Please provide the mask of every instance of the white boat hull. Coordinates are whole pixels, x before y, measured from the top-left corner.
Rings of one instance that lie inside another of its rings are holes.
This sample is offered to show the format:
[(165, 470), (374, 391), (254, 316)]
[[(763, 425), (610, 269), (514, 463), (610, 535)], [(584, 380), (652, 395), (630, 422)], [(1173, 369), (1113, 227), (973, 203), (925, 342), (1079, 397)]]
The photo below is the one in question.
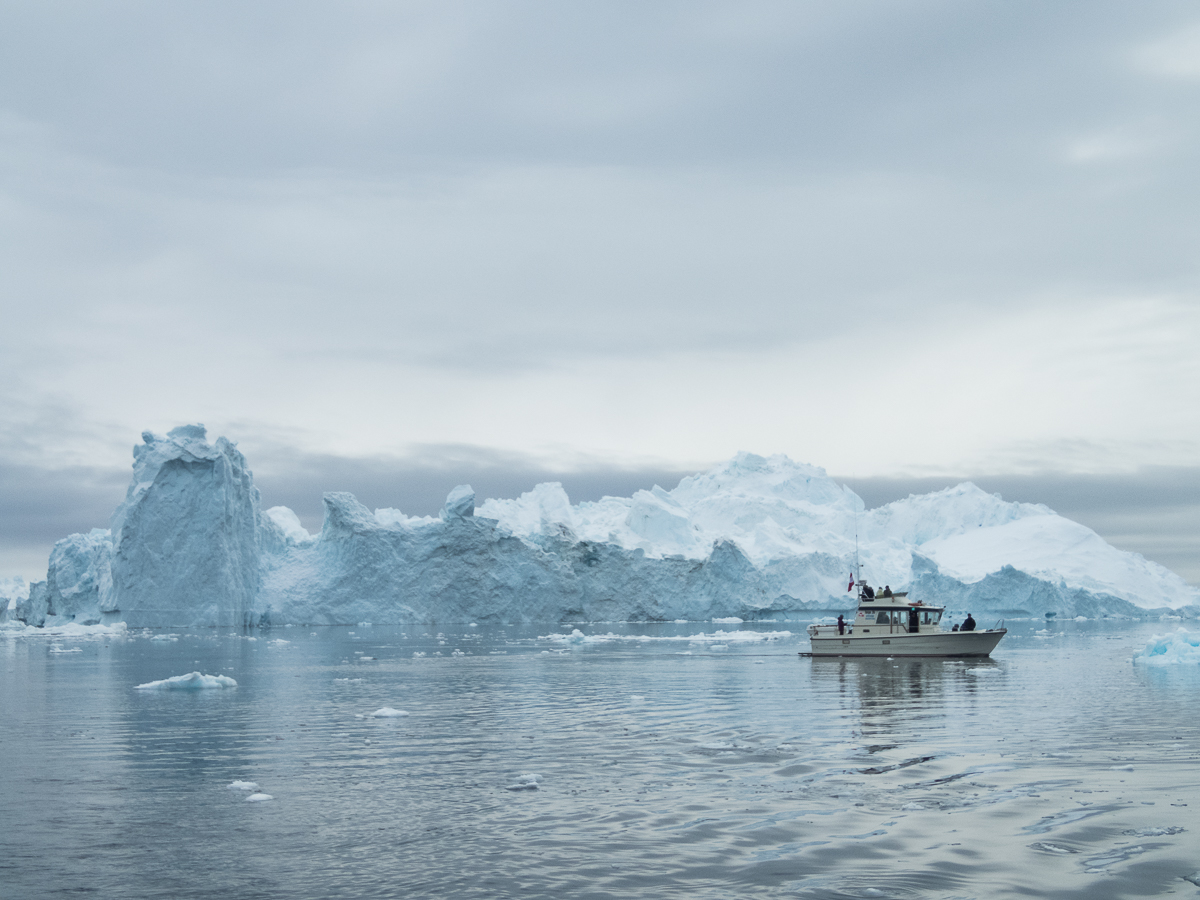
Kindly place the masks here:
[(810, 636), (811, 656), (870, 657), (988, 657), (1008, 630), (1003, 628), (980, 631), (957, 632), (907, 633), (903, 632), (874, 634), (817, 635)]

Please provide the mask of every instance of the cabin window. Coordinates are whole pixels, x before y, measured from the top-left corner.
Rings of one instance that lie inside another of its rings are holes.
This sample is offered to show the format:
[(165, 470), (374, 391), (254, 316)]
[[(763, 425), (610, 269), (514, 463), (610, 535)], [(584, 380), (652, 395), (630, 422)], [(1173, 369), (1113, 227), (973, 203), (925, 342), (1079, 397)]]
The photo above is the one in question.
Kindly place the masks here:
[(939, 622), (941, 615), (941, 611), (934, 611), (926, 610), (924, 613), (923, 624), (930, 625), (936, 624)]
[(890, 624), (889, 613), (886, 611), (880, 611), (877, 615), (876, 619), (875, 624)]

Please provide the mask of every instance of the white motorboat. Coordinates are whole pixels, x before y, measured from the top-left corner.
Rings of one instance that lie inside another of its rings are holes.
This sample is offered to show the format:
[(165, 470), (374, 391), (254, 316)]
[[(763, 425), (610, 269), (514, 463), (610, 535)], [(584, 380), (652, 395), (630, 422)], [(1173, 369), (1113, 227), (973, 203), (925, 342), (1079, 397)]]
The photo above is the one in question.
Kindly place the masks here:
[(812, 650), (805, 656), (920, 657), (987, 657), (1007, 632), (1002, 620), (993, 628), (982, 630), (943, 630), (941, 622), (945, 607), (909, 600), (907, 592), (875, 592), (864, 582), (859, 581), (858, 608), (853, 620), (842, 625), (809, 625), (807, 630)]

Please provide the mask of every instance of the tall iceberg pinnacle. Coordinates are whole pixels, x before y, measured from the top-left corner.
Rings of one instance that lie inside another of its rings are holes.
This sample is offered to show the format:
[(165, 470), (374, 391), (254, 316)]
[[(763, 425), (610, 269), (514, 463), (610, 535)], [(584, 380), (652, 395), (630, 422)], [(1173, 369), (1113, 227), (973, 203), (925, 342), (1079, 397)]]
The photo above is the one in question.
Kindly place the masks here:
[(124, 621), (150, 627), (197, 623), (226, 626), (241, 625), (249, 621), (261, 583), (259, 551), (260, 498), (242, 454), (224, 437), (208, 445), (203, 425), (185, 425), (171, 430), (165, 438), (145, 431), (142, 444), (134, 448), (134, 474), (125, 499), (112, 516), (112, 594)]

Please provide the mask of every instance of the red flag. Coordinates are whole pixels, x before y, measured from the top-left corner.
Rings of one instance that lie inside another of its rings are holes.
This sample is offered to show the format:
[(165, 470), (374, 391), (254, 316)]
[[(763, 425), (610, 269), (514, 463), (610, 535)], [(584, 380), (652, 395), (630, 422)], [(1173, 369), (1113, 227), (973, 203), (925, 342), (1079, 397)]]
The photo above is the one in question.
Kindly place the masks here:
[(852, 572), (850, 576), (850, 581), (847, 590), (848, 593), (853, 588), (854, 584), (854, 578)]

